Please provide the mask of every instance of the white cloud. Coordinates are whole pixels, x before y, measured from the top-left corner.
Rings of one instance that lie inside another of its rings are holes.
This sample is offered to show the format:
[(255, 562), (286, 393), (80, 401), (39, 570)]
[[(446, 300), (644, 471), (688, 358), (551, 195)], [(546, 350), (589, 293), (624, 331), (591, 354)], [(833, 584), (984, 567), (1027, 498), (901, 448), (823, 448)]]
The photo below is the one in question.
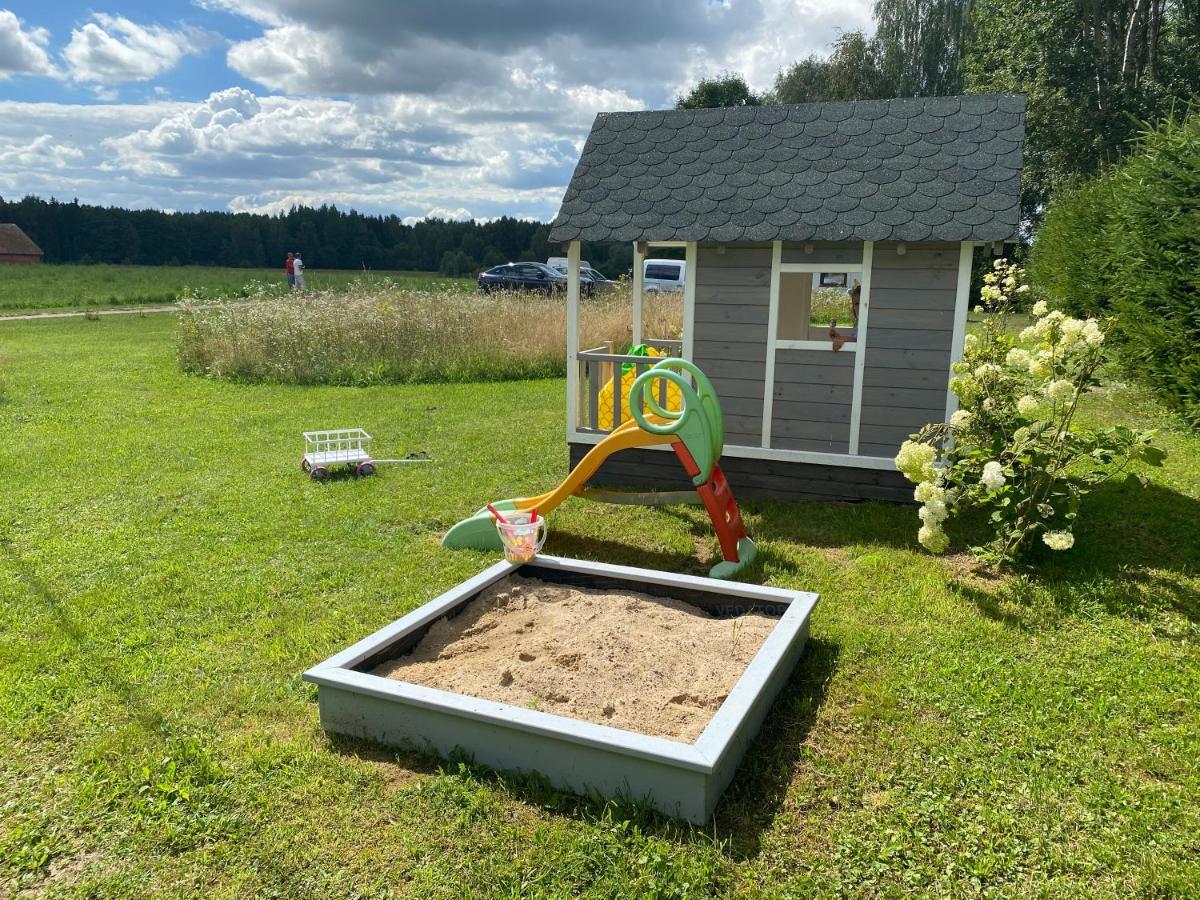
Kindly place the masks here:
[(142, 26), (122, 16), (96, 13), (91, 21), (72, 31), (71, 39), (62, 54), (71, 76), (75, 81), (100, 85), (100, 91), (122, 82), (150, 80), (175, 67), (185, 55), (202, 53), (215, 44), (215, 35), (189, 26), (176, 31), (156, 25)]
[(26, 74), (48, 76), (54, 76), (58, 74), (50, 59), (47, 51), (50, 35), (45, 28), (25, 28), (25, 23), (9, 10), (0, 8), (0, 81), (14, 74)]
[[(130, 206), (277, 212), (298, 204), (330, 203), (414, 220), (429, 217), (553, 217), (594, 116), (602, 111), (663, 107), (701, 75), (741, 70), (756, 89), (768, 88), (781, 67), (828, 46), (838, 30), (869, 25), (871, 0), (849, 0), (835, 8), (807, 0), (622, 0), (569, 9), (551, 0), (527, 0), (515, 5), (485, 0), (442, 0), (384, 10), (371, 0), (194, 0), (202, 7), (241, 14), (259, 35), (229, 45), (228, 65), (264, 88), (228, 87), (199, 102), (170, 102), (160, 97), (145, 104), (76, 105), (0, 102), (0, 196), (29, 192)], [(213, 37), (181, 26), (172, 30), (100, 13), (74, 32), (64, 55), (74, 79), (112, 97), (121, 82), (154, 79)], [(45, 53), (47, 35), (25, 29), (24, 33)]]

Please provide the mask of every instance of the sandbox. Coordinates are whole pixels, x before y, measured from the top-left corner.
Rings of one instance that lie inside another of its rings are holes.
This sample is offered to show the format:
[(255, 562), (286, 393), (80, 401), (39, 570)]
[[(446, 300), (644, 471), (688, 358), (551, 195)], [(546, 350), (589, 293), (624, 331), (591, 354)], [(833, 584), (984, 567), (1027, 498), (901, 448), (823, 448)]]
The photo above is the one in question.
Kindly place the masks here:
[(305, 673), (305, 679), (317, 683), (321, 721), (326, 730), (446, 755), (457, 750), (500, 770), (540, 773), (559, 789), (643, 799), (665, 813), (700, 823), (707, 821), (773, 701), (802, 652), (816, 595), (605, 564), (540, 556), (525, 565), (499, 563)]

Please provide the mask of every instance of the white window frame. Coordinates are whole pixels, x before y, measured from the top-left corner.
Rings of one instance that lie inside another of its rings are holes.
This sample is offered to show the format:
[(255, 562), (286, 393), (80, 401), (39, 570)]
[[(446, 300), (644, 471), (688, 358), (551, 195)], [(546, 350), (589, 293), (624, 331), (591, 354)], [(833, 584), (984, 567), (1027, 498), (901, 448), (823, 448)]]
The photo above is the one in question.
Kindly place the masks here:
[[(772, 265), (770, 285), (770, 299), (760, 445), (762, 449), (791, 454), (815, 455), (811, 451), (777, 450), (771, 446), (776, 358), (776, 350), (810, 350), (853, 354), (855, 358), (848, 454), (815, 454), (819, 456), (847, 460), (854, 458), (872, 461), (871, 468), (891, 468), (894, 462), (872, 457), (858, 457), (858, 435), (860, 426), (862, 386), (865, 363), (871, 275), (875, 242), (864, 241), (861, 261), (857, 263), (807, 262), (786, 264), (782, 260), (782, 241), (773, 241), (772, 246)], [(840, 350), (835, 350), (831, 340), (791, 340), (778, 338), (781, 275), (785, 273), (818, 273), (831, 271), (845, 272), (849, 275), (858, 274), (861, 288), (858, 323), (854, 340), (845, 342)]]

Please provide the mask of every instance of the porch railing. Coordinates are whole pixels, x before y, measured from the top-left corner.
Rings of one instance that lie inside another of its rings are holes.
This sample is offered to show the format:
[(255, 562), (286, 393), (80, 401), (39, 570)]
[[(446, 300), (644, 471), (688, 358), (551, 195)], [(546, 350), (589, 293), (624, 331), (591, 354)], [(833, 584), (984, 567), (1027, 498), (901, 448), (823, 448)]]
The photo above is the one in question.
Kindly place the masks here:
[[(610, 432), (630, 417), (621, 388), (624, 365), (634, 366), (635, 377), (639, 376), (659, 361), (654, 357), (613, 353), (613, 344), (609, 343), (578, 353), (579, 376), (578, 381), (580, 393), (578, 407), (580, 420), (576, 425), (579, 432), (598, 433)], [(670, 356), (679, 356), (682, 352), (682, 341), (649, 339), (642, 342)], [(601, 395), (611, 380), (613, 384), (611, 419), (602, 413)], [(659, 378), (657, 387), (659, 404), (667, 407), (667, 381)]]

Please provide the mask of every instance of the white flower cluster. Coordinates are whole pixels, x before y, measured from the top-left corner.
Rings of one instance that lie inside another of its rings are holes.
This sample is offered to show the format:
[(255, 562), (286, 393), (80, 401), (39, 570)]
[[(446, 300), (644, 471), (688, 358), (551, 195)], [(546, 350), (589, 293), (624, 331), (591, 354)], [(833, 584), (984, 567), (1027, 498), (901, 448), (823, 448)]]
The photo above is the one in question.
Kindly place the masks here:
[(1074, 543), (1074, 536), (1071, 532), (1059, 531), (1048, 531), (1043, 534), (1042, 539), (1046, 546), (1053, 550), (1066, 550), (1071, 548)]
[(1035, 417), (1041, 409), (1041, 405), (1035, 397), (1027, 394), (1019, 398), (1017, 402), (1017, 410), (1020, 415), (1029, 418)]
[(965, 430), (969, 428), (973, 417), (969, 411), (960, 409), (951, 414), (949, 425), (957, 431)]
[(923, 504), (918, 513), (922, 524), (918, 532), (918, 542), (932, 553), (942, 553), (949, 546), (949, 539), (945, 532), (942, 524), (949, 515), (949, 493), (941, 486), (940, 479), (935, 481), (921, 481), (914, 491), (914, 498)]
[(1002, 487), (1006, 482), (1006, 478), (1003, 472), (1001, 464), (996, 461), (989, 461), (984, 466), (980, 481), (981, 484), (990, 491), (995, 491)]
[(1075, 386), (1071, 381), (1064, 379), (1058, 379), (1047, 384), (1044, 390), (1047, 397), (1053, 402), (1069, 402), (1073, 400), (1076, 392)]
[(910, 441), (905, 441), (895, 459), (895, 464), (898, 470), (910, 481), (917, 483), (935, 480), (936, 476), (935, 462), (937, 454), (935, 449), (932, 445), (920, 442)]

